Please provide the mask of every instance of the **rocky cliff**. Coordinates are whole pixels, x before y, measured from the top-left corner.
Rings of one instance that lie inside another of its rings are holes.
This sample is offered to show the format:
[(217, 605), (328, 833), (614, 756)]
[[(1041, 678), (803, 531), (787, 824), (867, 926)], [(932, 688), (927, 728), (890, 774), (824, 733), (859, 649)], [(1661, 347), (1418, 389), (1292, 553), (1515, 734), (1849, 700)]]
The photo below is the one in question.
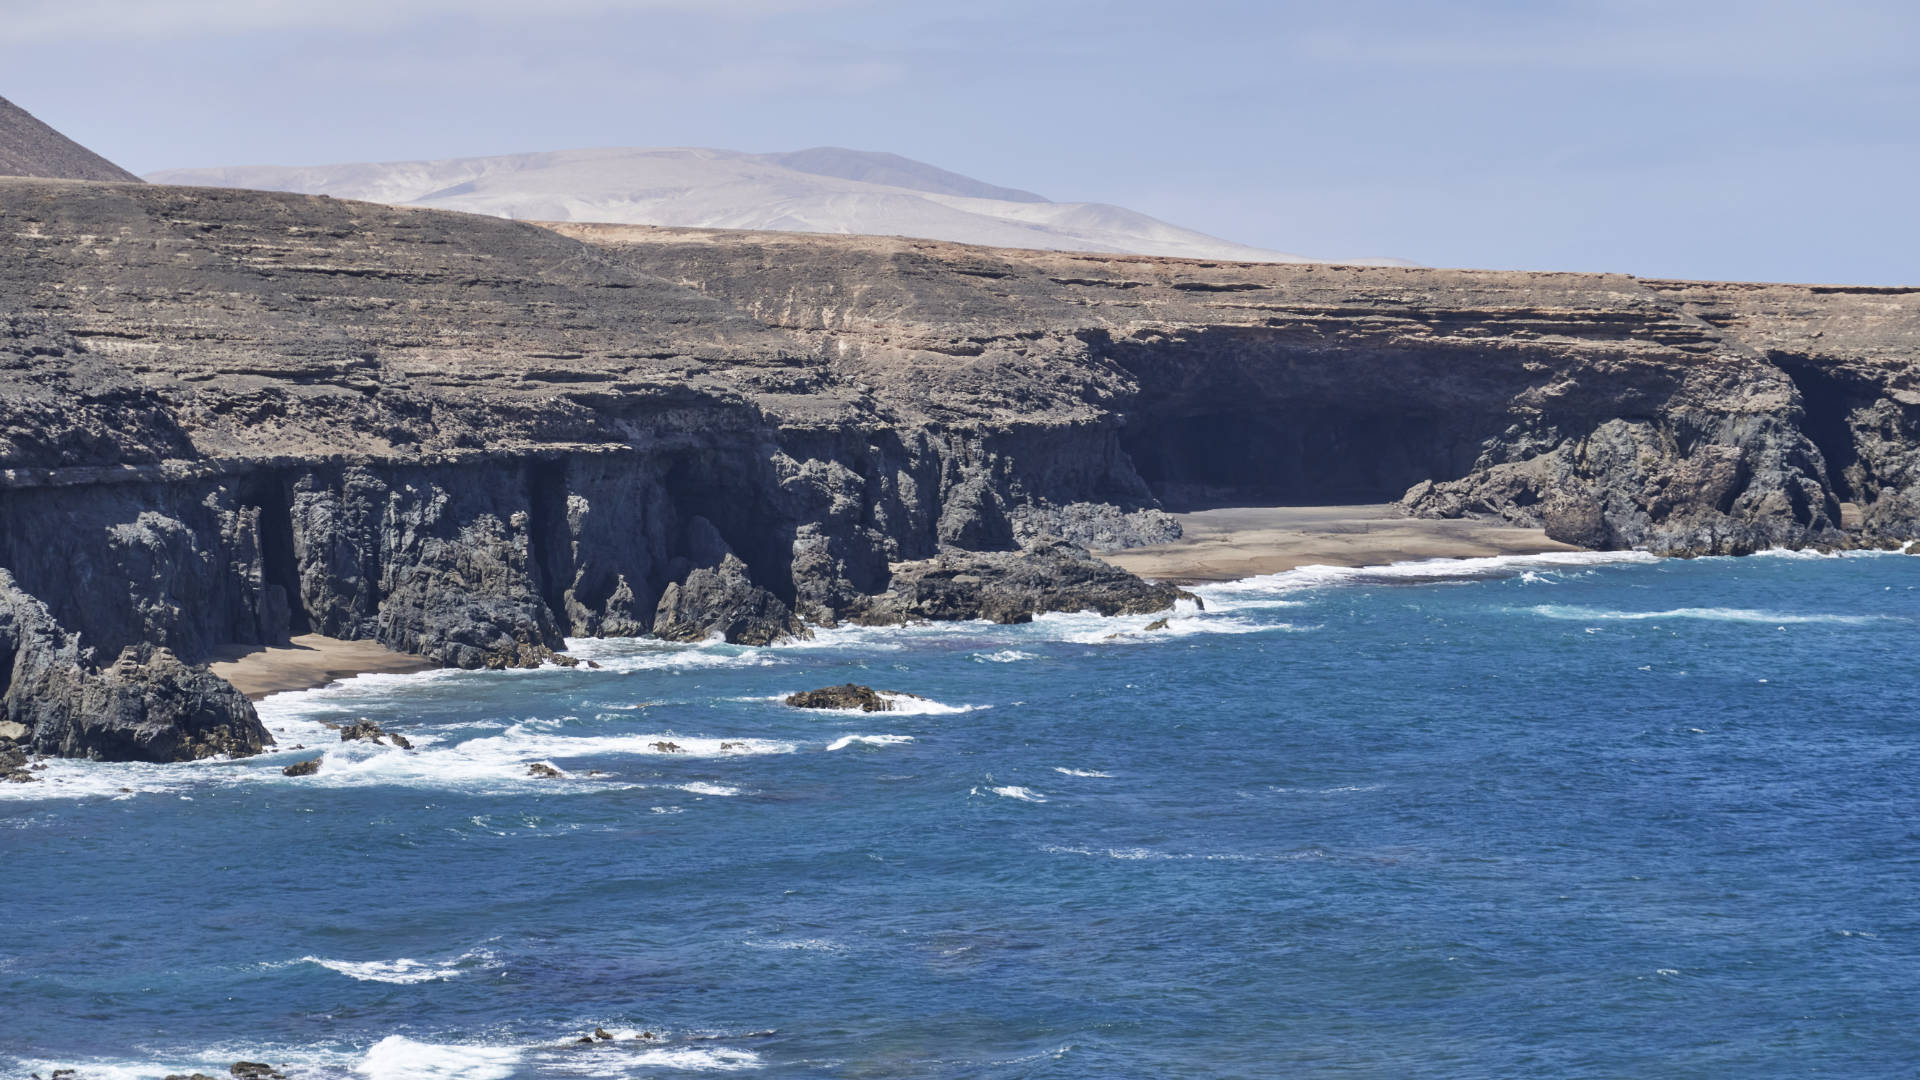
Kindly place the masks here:
[(272, 642), (301, 631), (364, 637), (459, 667), (536, 663), (572, 635), (660, 635), (759, 642), (832, 622), (954, 617), (1022, 618), (1054, 607), (1152, 611), (1175, 598), (1053, 540), (1116, 548), (1171, 536), (1166, 509), (1230, 502), (1400, 499), (1419, 515), (1497, 514), (1583, 544), (1688, 554), (1903, 541), (1919, 531), (1920, 292), (1646, 282), (1628, 277), (1236, 264), (996, 250), (908, 240), (521, 223), (288, 194), (5, 179), (0, 199), (0, 688), (7, 717), (39, 751), (162, 760), (257, 748), (266, 738), (243, 699), (198, 666), (220, 644)]

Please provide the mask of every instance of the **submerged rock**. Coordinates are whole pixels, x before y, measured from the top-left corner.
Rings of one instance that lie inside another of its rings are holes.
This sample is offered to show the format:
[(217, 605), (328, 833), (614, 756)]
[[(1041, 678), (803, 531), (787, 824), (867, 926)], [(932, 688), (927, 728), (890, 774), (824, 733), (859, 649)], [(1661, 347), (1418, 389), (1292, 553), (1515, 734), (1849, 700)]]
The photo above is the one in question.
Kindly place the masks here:
[(27, 766), (25, 753), (17, 748), (0, 749), (0, 782), (17, 783), (38, 782), (39, 778), (32, 773)]
[(404, 750), (412, 750), (412, 743), (403, 736), (384, 730), (377, 722), (363, 719), (340, 729), (340, 738), (342, 742), (364, 740), (385, 746), (390, 739), (392, 745)]
[(529, 776), (538, 778), (559, 779), (564, 778), (564, 773), (549, 764), (542, 762), (529, 763), (527, 772)]
[(848, 683), (841, 685), (790, 694), (784, 701), (785, 705), (805, 709), (858, 709), (864, 712), (892, 711), (895, 705), (871, 688), (863, 685)]
[(314, 758), (285, 766), (282, 770), (283, 775), (293, 777), (312, 775), (318, 772), (324, 758)]

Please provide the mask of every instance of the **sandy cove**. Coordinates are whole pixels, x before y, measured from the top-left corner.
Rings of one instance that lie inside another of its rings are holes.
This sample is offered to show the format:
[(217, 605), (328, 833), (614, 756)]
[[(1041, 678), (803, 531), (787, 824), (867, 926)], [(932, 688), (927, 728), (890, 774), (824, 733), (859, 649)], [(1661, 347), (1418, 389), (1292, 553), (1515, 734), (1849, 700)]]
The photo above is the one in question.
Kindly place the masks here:
[(254, 701), (273, 693), (317, 688), (351, 676), (368, 673), (409, 673), (435, 669), (441, 666), (423, 658), (391, 650), (372, 640), (345, 640), (314, 634), (294, 636), (288, 645), (264, 647), (237, 645), (223, 651), (220, 658), (208, 666), (214, 673), (225, 679)]
[(1281, 572), (1307, 565), (1370, 566), (1422, 559), (1522, 555), (1582, 550), (1548, 538), (1544, 531), (1479, 520), (1404, 517), (1397, 504), (1225, 508), (1177, 514), (1185, 535), (1181, 540), (1102, 555), (1106, 561), (1148, 579), (1182, 584), (1218, 582)]

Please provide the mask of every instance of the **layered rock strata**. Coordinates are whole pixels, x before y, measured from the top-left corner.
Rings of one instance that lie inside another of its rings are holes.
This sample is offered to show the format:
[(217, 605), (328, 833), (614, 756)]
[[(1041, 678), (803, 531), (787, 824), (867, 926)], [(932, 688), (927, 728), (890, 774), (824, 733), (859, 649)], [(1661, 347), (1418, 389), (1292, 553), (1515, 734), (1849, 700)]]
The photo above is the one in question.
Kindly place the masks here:
[(1156, 611), (1180, 596), (1099, 564), (1080, 550), (1157, 542), (1178, 532), (1165, 510), (1234, 502), (1395, 500), (1419, 515), (1495, 515), (1585, 545), (1696, 554), (1902, 541), (1917, 535), (1920, 293), (1639, 281), (1630, 277), (1237, 264), (993, 250), (897, 239), (528, 224), (287, 194), (0, 179), (0, 703), (36, 752), (161, 759), (256, 750), (267, 738), (243, 698), (198, 666), (219, 647), (309, 632), (364, 639), (462, 668), (540, 663), (571, 636), (640, 635), (762, 643), (838, 622), (987, 617), (1011, 622), (1045, 610)]

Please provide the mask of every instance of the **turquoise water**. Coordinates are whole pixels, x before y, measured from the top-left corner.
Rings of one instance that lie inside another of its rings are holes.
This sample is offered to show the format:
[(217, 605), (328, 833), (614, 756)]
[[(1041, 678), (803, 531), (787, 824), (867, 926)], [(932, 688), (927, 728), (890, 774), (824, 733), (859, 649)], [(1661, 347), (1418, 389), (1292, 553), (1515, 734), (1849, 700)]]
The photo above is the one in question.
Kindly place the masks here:
[[(1208, 606), (1149, 634), (1143, 618), (1046, 617), (1027, 627), (957, 626), (826, 632), (816, 642), (772, 649), (582, 642), (603, 669), (367, 677), (261, 704), (286, 749), (262, 759), (166, 767), (54, 763), (42, 784), (0, 786), (6, 934), (0, 936), (0, 1076), (73, 1066), (85, 1076), (146, 1077), (262, 1059), (311, 1078), (754, 1077), (1580, 1076), (1910, 1076), (1920, 1056), (1920, 559), (1898, 556), (1605, 562), (1582, 556), (1291, 574), (1203, 590)], [(778, 704), (779, 694), (849, 680), (925, 696), (890, 714), (803, 713)], [(366, 717), (408, 735), (416, 751), (346, 744), (322, 724)], [(317, 777), (279, 775), (316, 748), (328, 754)], [(623, 1037), (594, 1047), (571, 1042), (597, 1025)], [(541, 760), (567, 772), (559, 781), (526, 775)]]

